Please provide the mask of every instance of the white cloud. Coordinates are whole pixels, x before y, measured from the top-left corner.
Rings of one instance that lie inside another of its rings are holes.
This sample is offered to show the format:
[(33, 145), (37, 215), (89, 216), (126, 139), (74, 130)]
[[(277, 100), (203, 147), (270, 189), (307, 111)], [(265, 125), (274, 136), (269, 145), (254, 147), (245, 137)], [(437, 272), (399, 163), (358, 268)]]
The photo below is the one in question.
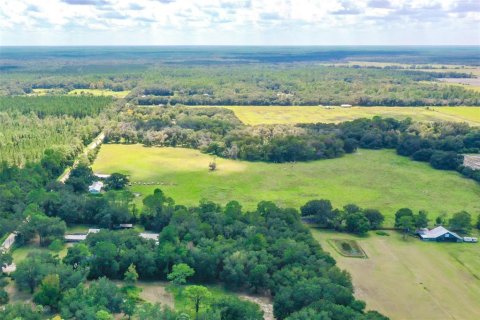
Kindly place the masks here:
[[(475, 0), (245, 0), (33, 0), (4, 1), (0, 9), (0, 40), (1, 44), (214, 44), (379, 44), (383, 41), (387, 44), (432, 44), (439, 43), (480, 44), (480, 4)], [(415, 30), (428, 30), (414, 38)], [(35, 34), (42, 37), (31, 37)]]

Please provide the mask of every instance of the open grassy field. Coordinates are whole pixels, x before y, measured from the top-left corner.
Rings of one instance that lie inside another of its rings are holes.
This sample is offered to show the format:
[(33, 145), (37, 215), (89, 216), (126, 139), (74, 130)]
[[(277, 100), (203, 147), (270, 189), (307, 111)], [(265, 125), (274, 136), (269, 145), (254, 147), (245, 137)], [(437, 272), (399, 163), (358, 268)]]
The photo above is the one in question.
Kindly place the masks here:
[(14, 248), (12, 252), (12, 256), (14, 263), (18, 263), (26, 258), (29, 253), (34, 252), (48, 252), (52, 254), (53, 255), (58, 255), (61, 259), (66, 256), (68, 248), (68, 245), (65, 245), (63, 249), (59, 252), (56, 252), (51, 250), (47, 248), (41, 247), (37, 244), (30, 244), (20, 247)]
[(32, 89), (32, 93), (26, 95), (31, 96), (42, 96), (47, 95), (64, 94), (65, 91), (63, 89), (55, 88), (50, 89), (42, 88), (34, 88), (36, 89)]
[(480, 124), (480, 107), (438, 107), (433, 109), (436, 111), (441, 113), (445, 115), (451, 115), (455, 117), (460, 120), (461, 119), (472, 124)]
[(120, 172), (129, 175), (133, 183), (131, 190), (142, 195), (136, 199), (140, 203), (142, 197), (152, 193), (155, 188), (160, 188), (179, 203), (189, 205), (197, 204), (200, 199), (204, 198), (224, 204), (231, 200), (238, 200), (248, 209), (253, 209), (260, 200), (271, 200), (282, 206), (292, 206), (298, 208), (309, 200), (322, 198), (331, 200), (334, 206), (342, 206), (349, 203), (355, 203), (361, 206), (380, 209), (387, 217), (387, 224), (391, 224), (394, 212), (403, 207), (409, 207), (415, 210), (426, 209), (432, 218), (443, 212), (452, 213), (465, 209), (474, 215), (480, 213), (480, 186), (473, 181), (463, 178), (459, 173), (436, 170), (424, 163), (414, 162), (407, 158), (398, 156), (391, 150), (374, 151), (364, 150), (341, 158), (303, 163), (290, 163), (278, 164), (217, 159), (218, 171), (210, 172), (207, 166), (213, 158), (196, 150), (179, 148), (149, 148), (138, 145), (126, 145), (104, 144), (101, 149), (93, 166), (94, 173)]
[(325, 123), (337, 123), (362, 118), (371, 118), (375, 116), (390, 117), (397, 119), (404, 119), (409, 117), (418, 121), (443, 121), (466, 122), (471, 125), (480, 126), (480, 107), (430, 107), (429, 109), (422, 107), (355, 107), (347, 108), (335, 107), (329, 108), (317, 106), (226, 106), (225, 108), (232, 110), (241, 121), (248, 125), (271, 124), (308, 123), (324, 122)]
[[(456, 319), (469, 320), (480, 319), (480, 244), (452, 243), (430, 243), (411, 238), (406, 241), (402, 240), (402, 236), (395, 232), (389, 232), (390, 236), (381, 236), (371, 233), (369, 237), (361, 238), (350, 235), (312, 229), (314, 236), (326, 251), (330, 252), (337, 262), (340, 268), (345, 269), (351, 273), (357, 297), (367, 302), (367, 308), (378, 310), (394, 320), (413, 319), (433, 320), (440, 319)], [(344, 257), (334, 250), (327, 241), (333, 238), (355, 239), (367, 254), (369, 259), (363, 259)]]
[(80, 94), (99, 96), (111, 96), (117, 98), (124, 98), (131, 92), (129, 91), (116, 91), (100, 89), (75, 89), (67, 93), (70, 95), (82, 95)]

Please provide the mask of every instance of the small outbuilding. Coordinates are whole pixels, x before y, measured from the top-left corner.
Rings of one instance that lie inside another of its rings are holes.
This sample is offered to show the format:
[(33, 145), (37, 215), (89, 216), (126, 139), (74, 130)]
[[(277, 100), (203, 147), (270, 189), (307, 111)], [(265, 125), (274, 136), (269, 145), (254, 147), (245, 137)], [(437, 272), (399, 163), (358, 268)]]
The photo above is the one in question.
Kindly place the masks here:
[(99, 181), (97, 181), (90, 185), (88, 189), (89, 193), (94, 194), (99, 194), (101, 191), (104, 185), (103, 182)]
[(120, 224), (113, 226), (113, 229), (119, 230), (120, 229), (131, 229), (133, 228), (133, 224)]
[(65, 241), (71, 243), (76, 242), (80, 242), (86, 240), (87, 236), (87, 234), (66, 234), (64, 237)]
[(94, 173), (94, 176), (101, 179), (106, 179), (110, 177), (112, 175), (108, 174)]
[(462, 242), (464, 241), (462, 237), (455, 233), (450, 231), (442, 226), (440, 226), (430, 230), (426, 229), (422, 229), (418, 231), (417, 232), (418, 236), (423, 240), (426, 241), (449, 242)]

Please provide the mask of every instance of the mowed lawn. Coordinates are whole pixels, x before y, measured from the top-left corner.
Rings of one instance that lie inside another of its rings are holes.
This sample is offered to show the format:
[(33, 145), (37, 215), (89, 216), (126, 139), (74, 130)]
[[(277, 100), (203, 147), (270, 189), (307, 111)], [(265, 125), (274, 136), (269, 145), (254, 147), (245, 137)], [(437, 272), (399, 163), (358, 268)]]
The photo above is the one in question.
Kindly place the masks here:
[[(449, 319), (476, 320), (480, 318), (480, 244), (454, 243), (427, 243), (411, 237), (405, 242), (399, 233), (389, 232), (390, 236), (381, 236), (371, 233), (369, 237), (361, 238), (346, 234), (312, 229), (313, 235), (320, 243), (323, 249), (331, 253), (340, 268), (346, 270), (351, 274), (357, 297), (367, 302), (367, 309), (377, 310), (395, 320), (406, 319), (419, 319), (426, 320)], [(350, 258), (342, 256), (335, 251), (328, 242), (327, 239), (355, 239), (369, 257), (368, 259)]]
[(224, 204), (231, 200), (238, 200), (246, 209), (253, 209), (260, 200), (271, 200), (282, 206), (290, 206), (298, 208), (311, 199), (330, 199), (335, 206), (339, 207), (349, 203), (355, 203), (363, 207), (377, 208), (387, 215), (387, 224), (391, 224), (395, 211), (403, 207), (409, 207), (415, 210), (426, 209), (432, 219), (441, 213), (452, 213), (462, 210), (466, 210), (475, 215), (480, 214), (480, 186), (472, 180), (464, 178), (459, 173), (436, 170), (424, 163), (414, 162), (404, 157), (397, 156), (393, 150), (360, 150), (355, 154), (345, 156), (341, 158), (301, 163), (274, 164), (270, 163), (237, 161), (217, 158), (217, 171), (211, 173), (207, 167), (213, 158), (196, 150), (180, 148), (149, 148), (137, 145), (104, 144), (101, 149), (93, 166), (94, 173), (120, 172), (129, 175), (132, 182), (150, 183), (149, 185), (135, 184), (131, 187), (132, 192), (141, 193), (137, 200), (139, 204), (144, 196), (153, 193), (154, 188), (160, 188), (180, 204), (193, 205), (203, 198)]
[(311, 123), (321, 122), (326, 123), (338, 123), (352, 120), (360, 118), (371, 118), (375, 116), (390, 117), (398, 119), (404, 119), (409, 117), (418, 121), (441, 121), (466, 122), (471, 125), (480, 126), (480, 107), (431, 107), (428, 109), (424, 107), (353, 107), (349, 108), (335, 107), (329, 108), (317, 106), (226, 106), (225, 108), (231, 109), (242, 122), (249, 125), (272, 124)]

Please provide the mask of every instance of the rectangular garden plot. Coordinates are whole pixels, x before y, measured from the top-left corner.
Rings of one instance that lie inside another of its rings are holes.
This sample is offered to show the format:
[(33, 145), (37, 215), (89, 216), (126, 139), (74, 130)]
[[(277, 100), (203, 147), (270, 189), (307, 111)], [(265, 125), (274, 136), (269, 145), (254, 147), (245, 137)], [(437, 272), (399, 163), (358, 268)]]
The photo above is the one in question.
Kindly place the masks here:
[(328, 241), (337, 252), (342, 255), (346, 257), (363, 258), (369, 258), (360, 246), (355, 240), (339, 239), (329, 239)]

